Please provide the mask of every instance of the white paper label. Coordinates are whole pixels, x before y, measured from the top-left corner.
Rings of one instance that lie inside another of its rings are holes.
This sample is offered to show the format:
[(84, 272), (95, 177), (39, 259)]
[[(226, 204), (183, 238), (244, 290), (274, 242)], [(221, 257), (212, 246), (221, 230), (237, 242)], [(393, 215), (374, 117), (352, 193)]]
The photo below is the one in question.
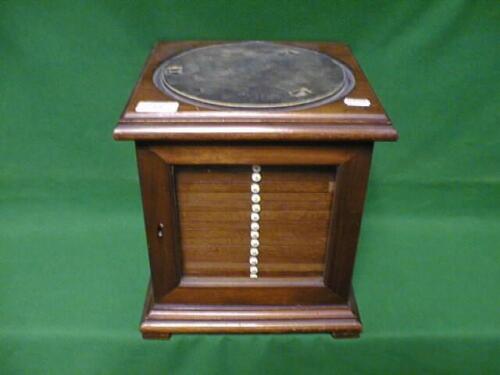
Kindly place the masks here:
[(369, 107), (371, 104), (370, 100), (366, 98), (352, 98), (346, 97), (345, 99), (344, 97), (344, 102), (347, 106), (364, 107)]
[(149, 112), (149, 113), (153, 112), (160, 113), (173, 113), (177, 112), (179, 106), (179, 102), (173, 101), (139, 101), (135, 108), (135, 112), (145, 113)]

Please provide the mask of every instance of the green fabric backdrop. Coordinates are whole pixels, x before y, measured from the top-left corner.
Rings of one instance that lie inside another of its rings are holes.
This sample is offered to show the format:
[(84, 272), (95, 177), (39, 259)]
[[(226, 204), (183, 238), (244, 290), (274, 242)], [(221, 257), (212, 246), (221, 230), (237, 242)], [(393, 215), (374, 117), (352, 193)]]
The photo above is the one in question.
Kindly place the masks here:
[[(499, 76), (500, 4), (496, 1), (385, 2), (371, 1), (161, 1), (151, 2), (101, 1), (16, 1), (0, 1), (0, 373), (5, 374), (339, 374), (500, 373), (500, 187)], [(349, 42), (401, 135), (400, 142), (377, 144), (354, 280), (365, 329), (361, 340), (333, 340), (327, 335), (177, 335), (170, 341), (142, 341), (137, 329), (148, 276), (146, 250), (133, 144), (112, 142), (112, 130), (152, 45), (158, 40), (208, 39), (321, 40)]]

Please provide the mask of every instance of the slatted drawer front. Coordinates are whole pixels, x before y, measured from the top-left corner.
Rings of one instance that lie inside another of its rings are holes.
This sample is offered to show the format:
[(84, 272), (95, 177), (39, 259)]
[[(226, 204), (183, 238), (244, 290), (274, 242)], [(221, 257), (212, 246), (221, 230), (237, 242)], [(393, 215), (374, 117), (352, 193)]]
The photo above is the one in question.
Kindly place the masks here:
[[(216, 276), (253, 278), (270, 277), (292, 277), (319, 276), (323, 274), (327, 237), (335, 185), (335, 169), (324, 167), (289, 167), (267, 166), (249, 166), (179, 166), (175, 168), (177, 205), (180, 225), (180, 243), (182, 254), (184, 276)], [(251, 212), (259, 214), (258, 220), (252, 220)], [(260, 187), (257, 195), (254, 190), (256, 182)], [(261, 178), (255, 177), (256, 172)], [(258, 227), (251, 223), (258, 223)]]

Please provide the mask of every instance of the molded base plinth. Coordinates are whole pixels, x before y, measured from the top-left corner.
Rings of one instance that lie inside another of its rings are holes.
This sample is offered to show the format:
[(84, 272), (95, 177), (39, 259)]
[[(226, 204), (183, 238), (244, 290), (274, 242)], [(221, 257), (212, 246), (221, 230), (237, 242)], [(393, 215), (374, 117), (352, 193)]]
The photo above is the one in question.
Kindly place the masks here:
[(288, 306), (275, 305), (271, 306), (225, 305), (190, 305), (154, 303), (151, 286), (148, 291), (140, 329), (144, 338), (151, 339), (168, 339), (173, 333), (296, 333), (329, 332), (336, 338), (359, 337), (362, 327), (354, 297), (352, 291), (347, 304), (340, 305)]

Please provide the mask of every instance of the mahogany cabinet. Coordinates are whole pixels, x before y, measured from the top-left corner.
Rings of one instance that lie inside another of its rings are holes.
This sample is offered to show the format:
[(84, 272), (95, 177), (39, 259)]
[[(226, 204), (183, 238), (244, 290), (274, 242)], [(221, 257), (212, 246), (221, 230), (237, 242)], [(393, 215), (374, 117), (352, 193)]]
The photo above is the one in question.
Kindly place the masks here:
[(348, 47), (342, 44), (323, 43), (215, 42), (167, 42), (156, 44), (114, 132), (114, 139), (135, 141), (142, 195), (151, 275), (141, 326), (144, 338), (168, 338), (172, 333), (329, 332), (336, 337), (358, 336), (362, 328), (351, 283), (374, 142), (397, 140), (397, 134)]

